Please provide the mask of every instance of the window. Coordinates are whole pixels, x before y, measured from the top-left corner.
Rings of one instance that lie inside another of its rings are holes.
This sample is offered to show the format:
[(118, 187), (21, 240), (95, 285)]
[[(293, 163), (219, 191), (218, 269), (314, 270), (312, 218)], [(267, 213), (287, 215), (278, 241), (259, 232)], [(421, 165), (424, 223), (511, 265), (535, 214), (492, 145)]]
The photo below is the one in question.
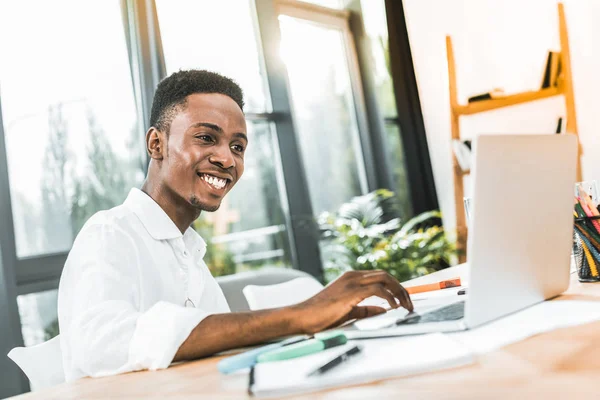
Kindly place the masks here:
[(233, 78), (244, 89), (245, 111), (248, 123), (249, 145), (245, 155), (245, 171), (242, 178), (224, 200), (219, 210), (213, 213), (203, 213), (194, 226), (207, 241), (210, 247), (205, 260), (214, 275), (224, 275), (249, 269), (270, 266), (290, 266), (290, 250), (284, 209), (282, 205), (279, 153), (274, 133), (274, 126), (269, 121), (270, 104), (255, 21), (256, 17), (253, 2), (246, 0), (213, 1), (209, 0), (157, 0), (157, 11), (164, 52), (167, 75), (181, 69), (208, 69)]
[(143, 177), (142, 168), (143, 133), (136, 123), (136, 112), (121, 15), (120, 0), (79, 1), (75, 0), (58, 0), (50, 2), (36, 2), (34, 13), (30, 2), (0, 2), (0, 88), (17, 252), (18, 258), (68, 251), (75, 236), (86, 220), (95, 212), (122, 203), (130, 187), (140, 184)]
[(385, 135), (386, 147), (388, 158), (391, 162), (392, 174), (396, 184), (396, 189), (395, 193), (398, 198), (401, 209), (401, 215), (407, 219), (413, 215), (409, 188), (405, 165), (404, 150), (401, 139), (401, 134), (400, 129), (397, 123), (388, 123), (385, 124)]
[(363, 19), (366, 32), (370, 42), (371, 54), (373, 70), (370, 72), (374, 78), (376, 89), (376, 95), (383, 115), (387, 117), (395, 117), (397, 112), (392, 79), (391, 77), (389, 55), (389, 47), (385, 7), (384, 0), (361, 0), (361, 6)]
[(388, 37), (385, 4), (384, 0), (361, 0), (361, 8), (366, 34), (370, 41), (371, 57), (371, 64), (374, 68), (371, 72), (375, 83), (375, 93), (379, 107), (385, 122), (385, 140), (394, 180), (396, 185), (396, 192), (401, 204), (403, 216), (408, 219), (412, 214), (412, 210), (410, 194), (406, 171), (404, 156), (404, 149), (402, 145), (400, 128), (398, 124), (396, 104), (390, 66)]
[(57, 298), (58, 292), (56, 289), (47, 291), (18, 296), (17, 301), (22, 328), (22, 333), (25, 346), (32, 346), (43, 342), (50, 339), (58, 334)]
[(266, 79), (262, 64), (262, 57), (255, 29), (255, 15), (251, 0), (227, 0), (223, 1), (205, 0), (157, 0), (156, 5), (167, 70), (167, 75), (181, 69), (204, 69), (218, 72), (234, 79), (244, 89), (245, 112), (263, 112), (267, 110)]
[[(17, 303), (19, 315), (21, 323), (21, 330), (23, 341), (25, 346), (33, 346), (44, 342), (58, 335), (59, 329), (57, 307), (57, 302), (58, 290), (49, 290), (41, 292), (17, 296)], [(35, 381), (30, 383), (32, 390), (38, 390)]]
[(279, 18), (282, 38), (281, 54), (288, 71), (291, 100), (293, 105), (294, 119), (308, 183), (312, 206), (315, 214), (334, 211), (353, 197), (366, 192), (366, 181), (354, 104), (354, 100), (343, 32), (340, 28), (280, 14)]

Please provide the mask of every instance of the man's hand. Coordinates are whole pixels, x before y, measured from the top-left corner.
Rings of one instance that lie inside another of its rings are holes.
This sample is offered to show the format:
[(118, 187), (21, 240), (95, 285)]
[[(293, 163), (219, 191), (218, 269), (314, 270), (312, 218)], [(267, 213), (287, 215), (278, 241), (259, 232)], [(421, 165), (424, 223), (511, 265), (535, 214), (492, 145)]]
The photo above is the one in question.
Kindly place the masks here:
[(384, 308), (373, 306), (357, 306), (360, 302), (369, 297), (376, 296), (387, 300), (391, 307), (395, 309), (401, 306), (410, 311), (414, 309), (408, 293), (397, 280), (384, 271), (351, 271), (346, 273), (313, 297), (292, 307), (297, 311), (303, 331), (310, 334), (335, 326), (352, 319), (358, 319), (372, 316), (387, 312)]
[(314, 333), (356, 318), (362, 318), (386, 312), (384, 308), (373, 306), (357, 306), (361, 301), (374, 295), (387, 300), (392, 308), (403, 307), (412, 312), (413, 307), (408, 294), (398, 281), (383, 271), (353, 271), (346, 273), (313, 297), (300, 304), (287, 307), (248, 312), (217, 314), (210, 315), (197, 325), (177, 351), (174, 361), (195, 359), (233, 348), (261, 343), (275, 338), (302, 333)]

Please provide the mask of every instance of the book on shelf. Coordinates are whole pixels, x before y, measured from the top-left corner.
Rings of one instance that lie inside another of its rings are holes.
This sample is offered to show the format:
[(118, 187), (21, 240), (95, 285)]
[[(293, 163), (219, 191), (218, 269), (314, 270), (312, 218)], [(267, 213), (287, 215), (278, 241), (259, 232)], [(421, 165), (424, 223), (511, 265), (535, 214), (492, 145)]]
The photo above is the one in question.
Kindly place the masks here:
[(453, 149), (459, 165), (462, 171), (465, 172), (470, 170), (471, 162), (471, 140), (464, 140), (454, 139), (452, 142)]
[(559, 117), (558, 119), (557, 126), (555, 132), (557, 134), (559, 134), (563, 133), (563, 117)]
[(561, 53), (553, 51), (548, 51), (546, 62), (541, 85), (541, 89), (549, 88), (558, 86), (559, 79), (561, 75), (562, 71), (562, 60)]
[(504, 97), (505, 95), (503, 89), (497, 88), (489, 92), (474, 95), (469, 97), (468, 99), (468, 103), (470, 103), (485, 100), (489, 100)]

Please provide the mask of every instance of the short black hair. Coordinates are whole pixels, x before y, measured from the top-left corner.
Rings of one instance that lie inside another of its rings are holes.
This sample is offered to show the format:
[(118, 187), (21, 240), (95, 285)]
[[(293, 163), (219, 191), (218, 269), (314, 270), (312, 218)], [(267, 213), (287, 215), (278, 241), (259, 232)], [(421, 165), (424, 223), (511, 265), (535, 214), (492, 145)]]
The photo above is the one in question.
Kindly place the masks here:
[(220, 74), (205, 70), (193, 70), (181, 70), (172, 74), (164, 79), (158, 84), (154, 97), (151, 110), (150, 125), (161, 131), (168, 133), (172, 121), (178, 109), (186, 106), (187, 96), (197, 93), (217, 93), (225, 95), (229, 97), (237, 103), (242, 111), (244, 106), (243, 92), (239, 85), (231, 79)]

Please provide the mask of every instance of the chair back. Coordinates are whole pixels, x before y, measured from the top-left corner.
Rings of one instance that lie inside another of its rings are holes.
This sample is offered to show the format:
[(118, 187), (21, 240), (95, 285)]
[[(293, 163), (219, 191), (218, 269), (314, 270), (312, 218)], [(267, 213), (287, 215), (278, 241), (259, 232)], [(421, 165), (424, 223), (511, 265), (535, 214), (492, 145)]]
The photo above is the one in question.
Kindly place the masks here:
[(299, 303), (315, 295), (323, 289), (323, 285), (314, 278), (310, 276), (306, 277), (301, 277), (282, 283), (270, 285), (248, 285), (243, 290), (250, 309), (255, 310), (283, 307)]
[(305, 272), (289, 268), (277, 268), (263, 268), (259, 270), (238, 273), (231, 275), (219, 277), (216, 278), (223, 292), (232, 312), (250, 311), (250, 308), (247, 300), (242, 290), (249, 285), (259, 285), (263, 286), (276, 284), (286, 282), (299, 277), (307, 277), (316, 281), (312, 276)]
[(20, 367), (30, 381), (31, 391), (39, 390), (65, 382), (65, 378), (62, 360), (62, 356), (60, 342), (60, 337), (57, 336), (47, 341), (37, 345), (26, 347), (18, 347), (14, 348), (8, 353), (8, 357)]

